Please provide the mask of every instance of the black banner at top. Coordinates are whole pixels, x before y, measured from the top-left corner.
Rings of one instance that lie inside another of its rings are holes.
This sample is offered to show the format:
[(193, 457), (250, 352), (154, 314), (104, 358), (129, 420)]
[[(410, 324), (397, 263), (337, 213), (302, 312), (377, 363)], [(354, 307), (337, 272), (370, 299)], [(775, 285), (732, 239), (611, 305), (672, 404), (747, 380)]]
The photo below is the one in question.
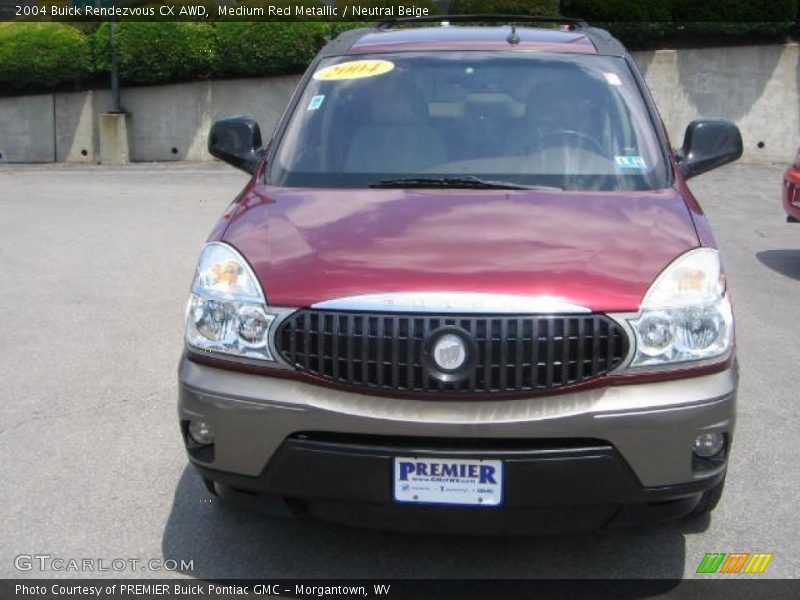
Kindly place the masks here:
[(372, 22), (387, 19), (424, 18), (443, 13), (445, 6), (428, 0), (409, 0), (405, 2), (375, 2), (370, 0), (341, 2), (316, 0), (173, 0), (58, 0), (54, 1), (0, 0), (0, 19), (7, 21), (60, 21), (65, 22), (88, 21), (106, 21), (113, 18), (119, 21), (179, 21), (194, 22), (235, 21), (309, 21), (350, 22), (357, 21)]
[[(451, 16), (462, 12), (458, 0), (0, 0), (0, 21), (40, 22), (49, 21), (71, 22), (92, 21), (172, 21), (195, 22), (239, 21), (287, 21), (372, 22), (397, 19), (445, 21)], [(481, 3), (471, 2), (464, 6), (483, 15), (496, 14), (503, 10), (514, 10), (521, 17), (537, 13), (550, 17), (565, 15), (602, 23), (683, 22), (721, 22), (798, 23), (797, 6), (789, 0), (778, 0), (772, 3), (762, 3), (761, 9), (756, 1), (745, 12), (723, 2), (714, 2), (714, 11), (669, 12), (648, 10), (632, 12), (624, 10), (624, 2), (612, 11), (607, 7), (599, 9), (589, 0), (540, 0), (528, 7), (521, 3), (486, 0), (484, 10)]]

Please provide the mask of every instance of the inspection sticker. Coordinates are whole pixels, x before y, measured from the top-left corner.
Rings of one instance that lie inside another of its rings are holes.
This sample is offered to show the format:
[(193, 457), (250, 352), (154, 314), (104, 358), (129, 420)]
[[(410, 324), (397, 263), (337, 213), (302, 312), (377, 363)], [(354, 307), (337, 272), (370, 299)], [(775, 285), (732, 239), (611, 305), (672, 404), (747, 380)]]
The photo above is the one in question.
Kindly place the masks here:
[(615, 156), (615, 161), (617, 166), (622, 169), (641, 170), (646, 170), (647, 168), (644, 158), (637, 155), (630, 155), (626, 156)]
[(307, 108), (308, 111), (311, 111), (319, 109), (325, 99), (325, 95), (315, 95), (311, 100)]
[(313, 78), (316, 80), (328, 81), (335, 80), (345, 80), (356, 79), (375, 76), (387, 73), (395, 67), (394, 63), (384, 60), (359, 60), (341, 63), (324, 68), (314, 73)]

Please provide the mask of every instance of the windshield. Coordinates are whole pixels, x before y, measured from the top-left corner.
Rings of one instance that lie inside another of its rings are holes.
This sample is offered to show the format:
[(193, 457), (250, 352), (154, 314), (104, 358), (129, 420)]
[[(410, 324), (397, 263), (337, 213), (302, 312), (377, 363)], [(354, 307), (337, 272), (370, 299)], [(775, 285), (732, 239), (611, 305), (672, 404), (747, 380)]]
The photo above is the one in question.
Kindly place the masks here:
[(408, 52), (391, 54), (337, 57), (322, 61), (305, 88), (270, 164), (266, 182), (283, 187), (360, 188), (375, 186), (404, 187), (403, 179), (411, 179), (407, 187), (469, 187), (469, 181), (482, 180), (495, 185), (542, 186), (578, 190), (636, 190), (664, 188), (668, 182), (667, 166), (646, 107), (626, 61), (616, 57), (559, 54), (495, 52)]

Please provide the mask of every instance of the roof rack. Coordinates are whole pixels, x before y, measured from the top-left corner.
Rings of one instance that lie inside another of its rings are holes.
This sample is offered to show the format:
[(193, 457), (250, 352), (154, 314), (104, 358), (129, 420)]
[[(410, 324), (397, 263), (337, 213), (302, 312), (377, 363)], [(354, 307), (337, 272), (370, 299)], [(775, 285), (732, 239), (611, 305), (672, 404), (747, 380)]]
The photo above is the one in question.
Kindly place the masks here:
[(419, 22), (460, 22), (523, 23), (545, 23), (569, 25), (573, 30), (589, 26), (587, 22), (581, 19), (562, 17), (527, 15), (493, 14), (460, 14), (456, 15), (428, 15), (417, 17), (403, 17), (384, 20), (375, 24), (376, 28), (383, 30), (392, 28), (394, 25)]

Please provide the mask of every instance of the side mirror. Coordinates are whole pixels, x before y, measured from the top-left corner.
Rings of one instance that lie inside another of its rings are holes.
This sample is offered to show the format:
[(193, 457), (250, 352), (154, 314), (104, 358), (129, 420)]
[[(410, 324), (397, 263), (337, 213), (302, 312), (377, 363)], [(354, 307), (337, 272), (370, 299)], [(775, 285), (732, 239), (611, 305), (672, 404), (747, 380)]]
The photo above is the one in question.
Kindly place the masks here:
[(208, 150), (211, 155), (233, 166), (251, 174), (255, 171), (263, 154), (262, 141), (259, 125), (249, 117), (238, 116), (218, 120), (214, 122), (211, 128), (208, 141)]
[(726, 120), (709, 120), (694, 120), (687, 127), (682, 148), (676, 153), (682, 173), (687, 179), (711, 170), (734, 161), (741, 157), (743, 150), (742, 137), (737, 126)]

